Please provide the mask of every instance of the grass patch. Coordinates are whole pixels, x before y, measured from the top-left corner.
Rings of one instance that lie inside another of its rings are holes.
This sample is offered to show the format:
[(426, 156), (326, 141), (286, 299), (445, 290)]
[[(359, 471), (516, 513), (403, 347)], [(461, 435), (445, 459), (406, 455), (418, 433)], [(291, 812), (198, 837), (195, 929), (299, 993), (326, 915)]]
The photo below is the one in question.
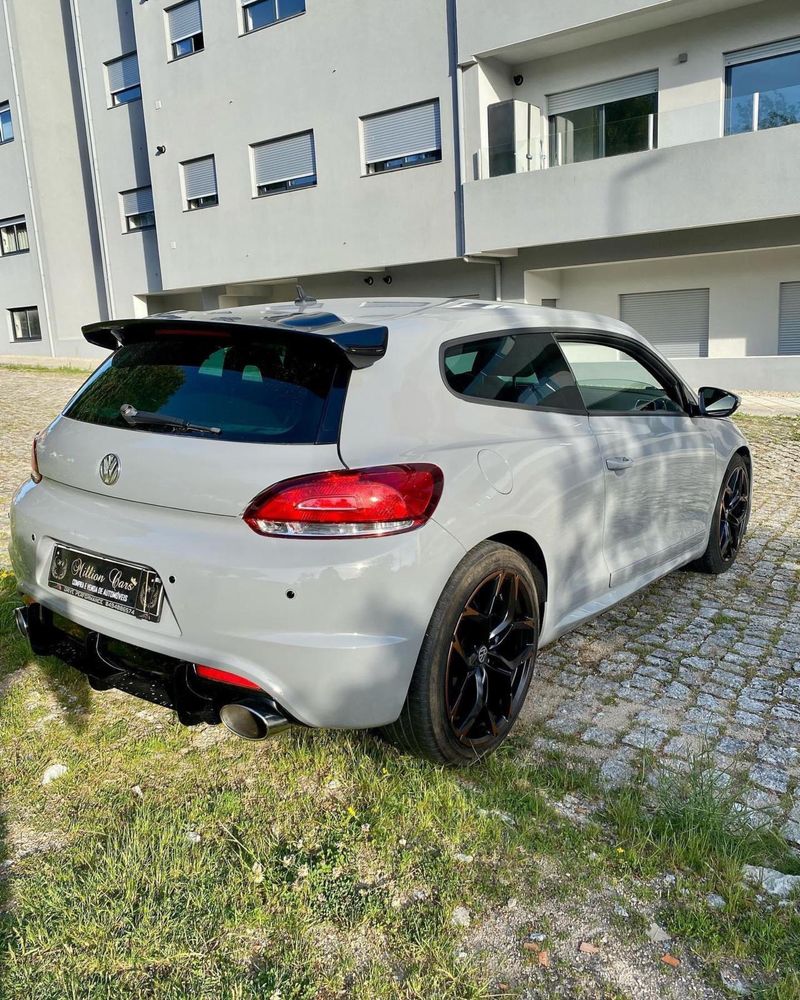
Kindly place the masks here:
[[(676, 873), (675, 889), (666, 898), (663, 915), (672, 933), (691, 942), (698, 953), (710, 961), (712, 967), (728, 956), (746, 964), (763, 985), (758, 996), (778, 1000), (800, 997), (800, 915), (795, 904), (783, 908), (759, 899), (756, 890), (742, 882), (742, 865), (763, 865), (791, 874), (800, 874), (800, 859), (772, 829), (752, 825), (740, 806), (740, 790), (735, 783), (722, 784), (709, 759), (700, 755), (686, 773), (665, 777), (654, 790), (643, 787), (624, 789), (608, 799), (604, 817), (624, 847), (625, 861), (631, 875), (648, 878), (667, 872)], [(726, 900), (723, 909), (716, 909), (707, 902), (711, 892)]]
[(24, 372), (48, 375), (70, 375), (87, 377), (96, 368), (100, 361), (95, 364), (88, 364), (84, 367), (64, 365), (54, 366), (47, 366), (31, 364), (30, 365), (15, 363), (4, 363), (0, 362), (0, 371)]
[[(702, 769), (653, 791), (644, 783), (606, 797), (604, 813), (589, 811), (580, 824), (564, 819), (553, 806), (567, 798), (596, 807), (602, 795), (594, 769), (577, 766), (561, 753), (531, 754), (536, 731), (518, 729), (498, 753), (473, 770), (453, 772), (401, 755), (368, 735), (299, 731), (255, 747), (212, 729), (184, 729), (167, 712), (118, 693), (93, 694), (79, 674), (50, 659), (33, 660), (13, 627), (14, 578), (0, 572), (0, 861), (12, 859), (0, 881), (0, 1000), (119, 1000), (204, 998), (322, 1000), (344, 995), (365, 1000), (481, 1000), (497, 994), (498, 955), (462, 954), (465, 932), (450, 922), (454, 907), (467, 906), (474, 925), (515, 896), (534, 912), (543, 901), (568, 908), (587, 893), (598, 899), (611, 884), (642, 901), (656, 897), (651, 880), (675, 871), (678, 884), (663, 903), (666, 924), (713, 966), (724, 957), (737, 957), (770, 987), (770, 1000), (788, 1000), (800, 967), (797, 915), (793, 909), (765, 909), (739, 878), (743, 862), (770, 863), (789, 872), (791, 859), (777, 836), (745, 827), (734, 808), (732, 793), (705, 779)], [(575, 986), (572, 996), (622, 996), (613, 987), (592, 981)], [(46, 787), (40, 783), (45, 767), (64, 763), (68, 773)], [(555, 946), (566, 931), (552, 915), (543, 919)], [(724, 911), (711, 911), (704, 897), (714, 890), (728, 901)], [(640, 933), (644, 923), (633, 914), (626, 933)]]

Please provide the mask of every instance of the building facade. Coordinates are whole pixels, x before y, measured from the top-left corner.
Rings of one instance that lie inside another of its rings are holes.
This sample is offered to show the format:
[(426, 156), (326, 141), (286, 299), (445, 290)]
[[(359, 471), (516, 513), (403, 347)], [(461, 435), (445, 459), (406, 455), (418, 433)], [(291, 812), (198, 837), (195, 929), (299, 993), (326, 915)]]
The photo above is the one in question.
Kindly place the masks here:
[(653, 340), (695, 382), (720, 382), (740, 388), (800, 389), (800, 10), (793, 0), (507, 0), (406, 0), (401, 18), (387, 0), (121, 0), (100, 4), (82, 0), (0, 0), (0, 327), (5, 319), (6, 355), (92, 356), (79, 331), (84, 322), (184, 308), (209, 308), (292, 299), (298, 281), (319, 298), (337, 295), (469, 296), (576, 308), (623, 318)]

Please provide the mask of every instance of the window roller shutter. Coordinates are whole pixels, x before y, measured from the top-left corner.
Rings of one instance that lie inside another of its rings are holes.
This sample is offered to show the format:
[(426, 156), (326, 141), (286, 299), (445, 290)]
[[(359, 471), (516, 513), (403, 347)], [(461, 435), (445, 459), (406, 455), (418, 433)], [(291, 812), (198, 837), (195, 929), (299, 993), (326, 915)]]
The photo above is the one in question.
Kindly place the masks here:
[(368, 164), (410, 155), (441, 149), (441, 133), (439, 100), (362, 119), (365, 157)]
[(217, 189), (214, 157), (207, 157), (202, 159), (183, 164), (184, 172), (184, 179), (186, 201), (217, 194)]
[(255, 179), (257, 185), (270, 184), (315, 174), (315, 161), (313, 133), (308, 132), (302, 134), (253, 146)]
[(134, 53), (107, 64), (109, 86), (111, 93), (138, 85), (140, 81), (137, 55)]
[(780, 317), (778, 355), (800, 355), (800, 282), (781, 283), (780, 294)]
[(752, 47), (724, 54), (724, 63), (726, 67), (737, 65), (761, 59), (793, 53), (800, 51), (800, 36), (771, 43)]
[(659, 75), (657, 69), (635, 75), (547, 96), (548, 115), (558, 115), (619, 100), (647, 95), (658, 92)]
[(625, 294), (620, 296), (620, 317), (645, 337), (666, 356), (674, 358), (708, 357), (709, 317), (709, 289), (690, 289), (647, 293)]
[(200, 33), (202, 29), (202, 22), (200, 0), (190, 0), (168, 11), (170, 39), (173, 43)]
[(123, 201), (123, 209), (125, 216), (137, 215), (154, 212), (154, 205), (151, 187), (146, 187), (123, 193), (122, 197)]

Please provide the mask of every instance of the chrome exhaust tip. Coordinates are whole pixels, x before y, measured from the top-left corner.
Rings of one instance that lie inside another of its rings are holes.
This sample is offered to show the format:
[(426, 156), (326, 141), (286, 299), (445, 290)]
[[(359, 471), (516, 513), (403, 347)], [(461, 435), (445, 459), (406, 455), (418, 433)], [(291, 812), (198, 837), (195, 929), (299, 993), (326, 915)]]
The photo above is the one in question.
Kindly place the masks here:
[(259, 741), (276, 735), (291, 727), (292, 723), (277, 711), (276, 706), (271, 701), (247, 701), (227, 704), (220, 709), (220, 718), (226, 728), (236, 735), (246, 740)]
[(14, 618), (17, 629), (21, 637), (28, 642), (30, 642), (29, 626), (28, 621), (28, 607), (21, 606), (14, 609)]

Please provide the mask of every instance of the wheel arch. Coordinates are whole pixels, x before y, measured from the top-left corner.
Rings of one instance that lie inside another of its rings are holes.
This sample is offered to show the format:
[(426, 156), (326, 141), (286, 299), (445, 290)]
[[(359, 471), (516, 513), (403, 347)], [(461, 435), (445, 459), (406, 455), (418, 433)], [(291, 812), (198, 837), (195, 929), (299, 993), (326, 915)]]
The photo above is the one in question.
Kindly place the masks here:
[(526, 532), (517, 530), (511, 530), (494, 534), (485, 540), (507, 545), (528, 559), (537, 571), (541, 579), (539, 598), (540, 620), (543, 620), (548, 591), (548, 573), (547, 566), (543, 551), (536, 540)]

